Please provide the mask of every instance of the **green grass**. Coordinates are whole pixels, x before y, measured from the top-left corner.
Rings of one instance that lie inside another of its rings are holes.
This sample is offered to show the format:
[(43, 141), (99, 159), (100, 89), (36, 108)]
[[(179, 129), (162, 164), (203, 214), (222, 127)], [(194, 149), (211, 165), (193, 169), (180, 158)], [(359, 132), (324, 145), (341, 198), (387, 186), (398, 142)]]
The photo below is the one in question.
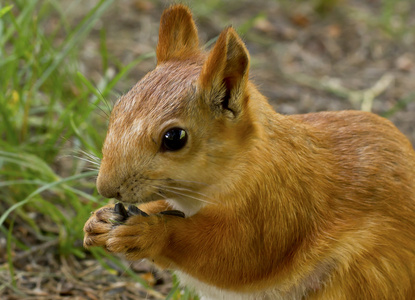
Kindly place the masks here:
[[(102, 203), (95, 191), (93, 180), (97, 170), (85, 171), (90, 166), (88, 162), (73, 156), (80, 156), (89, 159), (84, 150), (99, 157), (105, 131), (107, 117), (101, 113), (109, 114), (110, 108), (104, 100), (109, 95), (114, 84), (124, 76), (137, 61), (121, 69), (117, 76), (101, 83), (101, 93), (97, 93), (96, 89), (82, 74), (78, 73), (78, 45), (84, 41), (93, 26), (113, 0), (102, 0), (84, 16), (77, 26), (71, 27), (60, 9), (58, 2), (50, 1), (11, 1), (0, 8), (0, 119), (0, 150), (0, 208), (3, 212), (0, 218), (0, 230), (8, 235), (8, 253), (25, 250), (29, 247), (11, 234), (15, 222), (25, 223), (32, 228), (38, 239), (43, 241), (58, 240), (59, 255), (74, 255), (80, 258), (85, 257), (85, 251), (81, 245), (83, 234), (82, 228), (91, 211)], [(50, 232), (32, 218), (33, 212), (42, 215), (45, 223), (53, 224)], [(102, 60), (106, 62), (103, 66), (108, 67), (108, 58), (104, 40), (101, 50)], [(61, 21), (52, 28), (46, 25), (52, 14)], [(14, 268), (9, 255), (9, 270), (14, 285)], [(63, 167), (71, 174), (63, 178), (60, 174)]]
[[(13, 220), (17, 218), (29, 223), (36, 233), (46, 240), (58, 238), (61, 253), (85, 256), (82, 248), (73, 246), (75, 241), (82, 238), (82, 224), (99, 199), (93, 192), (93, 182), (87, 180), (96, 175), (96, 171), (85, 172), (86, 161), (71, 159), (71, 175), (65, 178), (60, 177), (58, 170), (64, 157), (78, 152), (82, 149), (98, 155), (104, 134), (103, 128), (106, 120), (95, 113), (97, 106), (101, 105), (102, 98), (88, 102), (91, 97), (91, 91), (77, 75), (77, 45), (83, 41), (92, 27), (112, 1), (102, 0), (82, 20), (76, 27), (68, 27), (65, 16), (59, 12), (53, 1), (13, 1), (0, 8), (0, 108), (1, 119), (0, 126), (0, 149), (1, 207), (4, 212), (0, 218), (1, 231), (7, 231)], [(44, 232), (30, 216), (33, 211), (41, 213), (51, 219), (60, 230), (58, 234)], [(51, 14), (59, 16), (60, 20), (49, 32), (45, 32), (45, 24)], [(24, 250), (23, 244), (14, 243), (15, 250)]]

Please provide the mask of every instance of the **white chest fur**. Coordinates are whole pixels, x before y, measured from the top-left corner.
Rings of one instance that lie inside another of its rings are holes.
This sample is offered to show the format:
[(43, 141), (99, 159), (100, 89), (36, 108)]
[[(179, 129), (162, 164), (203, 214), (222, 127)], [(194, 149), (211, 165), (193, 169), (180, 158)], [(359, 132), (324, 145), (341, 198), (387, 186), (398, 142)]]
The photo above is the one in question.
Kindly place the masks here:
[(293, 291), (287, 294), (274, 289), (272, 290), (263, 291), (252, 293), (239, 293), (220, 289), (214, 286), (209, 285), (198, 280), (184, 273), (179, 271), (175, 271), (175, 273), (178, 277), (182, 285), (184, 285), (192, 289), (198, 293), (202, 300), (293, 300), (302, 299), (305, 293), (304, 288), (300, 288)]

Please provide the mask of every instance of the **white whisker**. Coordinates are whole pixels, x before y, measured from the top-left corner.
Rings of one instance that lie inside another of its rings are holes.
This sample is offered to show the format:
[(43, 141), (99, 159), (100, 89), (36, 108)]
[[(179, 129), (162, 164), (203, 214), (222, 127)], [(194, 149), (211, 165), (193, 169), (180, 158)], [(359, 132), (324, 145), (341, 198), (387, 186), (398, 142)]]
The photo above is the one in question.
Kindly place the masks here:
[(164, 190), (173, 194), (174, 194), (186, 197), (200, 201), (206, 203), (210, 204), (214, 204), (214, 203), (200, 198), (198, 197), (193, 196), (183, 193), (179, 192), (176, 190), (170, 189), (169, 187), (161, 186), (157, 186), (159, 189)]
[(164, 179), (167, 181), (179, 182), (192, 183), (202, 185), (208, 186), (208, 184), (200, 182), (187, 180), (175, 179)]
[(167, 188), (176, 190), (181, 191), (188, 192), (200, 195), (201, 196), (203, 196), (207, 198), (209, 197), (205, 194), (200, 192), (194, 191), (188, 188), (180, 187), (169, 186), (169, 187)]
[(92, 161), (96, 162), (96, 163), (100, 164), (101, 160), (100, 158), (93, 154), (85, 151), (83, 150), (79, 150), (79, 153), (83, 154), (85, 156)]
[(98, 168), (92, 167), (86, 167), (85, 170), (92, 171), (97, 171), (98, 173), (99, 169)]
[(154, 193), (161, 197), (165, 199), (168, 199), (166, 196), (158, 192), (156, 192)]
[(80, 160), (84, 161), (98, 167), (101, 165), (98, 162), (91, 160), (87, 158), (74, 155), (73, 157)]

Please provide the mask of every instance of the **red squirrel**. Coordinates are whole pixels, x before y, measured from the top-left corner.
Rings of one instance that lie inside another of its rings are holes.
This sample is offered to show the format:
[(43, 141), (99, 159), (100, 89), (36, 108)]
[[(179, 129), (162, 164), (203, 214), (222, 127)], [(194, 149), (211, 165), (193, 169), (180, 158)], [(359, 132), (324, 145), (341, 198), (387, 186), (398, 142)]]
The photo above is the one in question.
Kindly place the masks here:
[(200, 49), (196, 27), (190, 11), (186, 6), (179, 4), (165, 10), (161, 18), (157, 51), (157, 66), (116, 102), (112, 111), (97, 182), (97, 189), (102, 196), (117, 199), (123, 203), (140, 205), (126, 211), (123, 205), (107, 205), (93, 213), (85, 225), (84, 247), (100, 246), (113, 253), (121, 253), (131, 260), (148, 259), (161, 268), (174, 270), (183, 284), (193, 288), (206, 299), (415, 299), (415, 152), (409, 140), (389, 121), (372, 113), (357, 111), (322, 112), (287, 116), (276, 113), (249, 79), (249, 54), (243, 42), (232, 27), (225, 28), (210, 51)]

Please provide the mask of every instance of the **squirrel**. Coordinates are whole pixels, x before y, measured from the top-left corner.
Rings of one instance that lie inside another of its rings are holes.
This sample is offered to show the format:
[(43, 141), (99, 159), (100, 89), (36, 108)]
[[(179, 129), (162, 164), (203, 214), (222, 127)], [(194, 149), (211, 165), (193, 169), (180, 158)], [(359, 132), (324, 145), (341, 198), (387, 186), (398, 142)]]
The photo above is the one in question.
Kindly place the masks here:
[(276, 113), (249, 78), (250, 58), (246, 46), (232, 27), (225, 28), (210, 51), (200, 49), (196, 26), (189, 8), (180, 3), (166, 9), (162, 14), (156, 52), (157, 66), (116, 102), (110, 117), (109, 127), (102, 150), (103, 155), (97, 180), (97, 190), (103, 196), (131, 205), (127, 212), (123, 206), (107, 205), (95, 211), (85, 225), (84, 247), (100, 246), (113, 253), (121, 253), (131, 260), (147, 259), (163, 269), (172, 269), (184, 285), (191, 287), (207, 299), (415, 299), (415, 151), (408, 139), (388, 120), (369, 112), (355, 111), (322, 112), (297, 115), (283, 115)]

